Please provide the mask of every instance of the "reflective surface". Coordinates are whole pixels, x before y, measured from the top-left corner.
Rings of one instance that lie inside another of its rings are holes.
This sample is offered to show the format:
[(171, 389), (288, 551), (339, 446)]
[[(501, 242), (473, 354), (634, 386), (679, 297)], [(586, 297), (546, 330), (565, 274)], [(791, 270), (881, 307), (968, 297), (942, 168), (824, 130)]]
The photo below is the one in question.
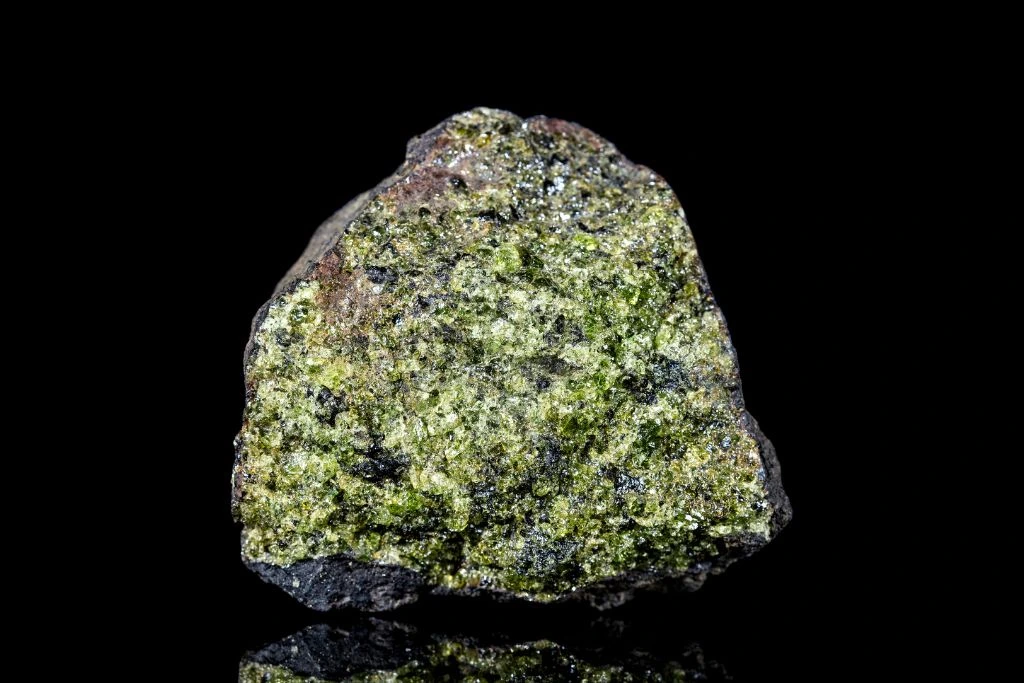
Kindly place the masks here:
[(547, 639), (526, 641), (504, 634), (475, 635), (426, 633), (407, 623), (368, 618), (341, 627), (316, 623), (256, 651), (247, 653), (239, 664), (239, 680), (248, 683), (301, 680), (316, 681), (390, 681), (451, 680), (520, 681), (543, 680), (566, 681), (589, 680), (618, 681), (732, 680), (720, 663), (707, 657), (699, 643), (687, 642), (672, 653), (648, 651), (620, 638), (625, 627), (624, 622), (603, 620), (582, 625), (581, 638), (566, 644)]

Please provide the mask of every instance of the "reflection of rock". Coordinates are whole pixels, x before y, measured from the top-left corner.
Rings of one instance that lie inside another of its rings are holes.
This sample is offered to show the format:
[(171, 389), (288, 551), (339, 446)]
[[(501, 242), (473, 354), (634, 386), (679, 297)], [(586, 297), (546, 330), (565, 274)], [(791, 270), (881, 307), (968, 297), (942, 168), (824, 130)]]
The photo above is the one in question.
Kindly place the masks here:
[(352, 626), (334, 627), (321, 624), (309, 627), (245, 657), (240, 664), (239, 681), (243, 683), (286, 683), (294, 681), (374, 681), (484, 680), (488, 681), (579, 680), (626, 681), (730, 680), (722, 667), (713, 661), (706, 661), (699, 645), (687, 644), (672, 656), (659, 656), (635, 650), (623, 652), (576, 646), (567, 647), (549, 640), (518, 642), (497, 636), (488, 638), (433, 635), (422, 636), (412, 627), (372, 619)]

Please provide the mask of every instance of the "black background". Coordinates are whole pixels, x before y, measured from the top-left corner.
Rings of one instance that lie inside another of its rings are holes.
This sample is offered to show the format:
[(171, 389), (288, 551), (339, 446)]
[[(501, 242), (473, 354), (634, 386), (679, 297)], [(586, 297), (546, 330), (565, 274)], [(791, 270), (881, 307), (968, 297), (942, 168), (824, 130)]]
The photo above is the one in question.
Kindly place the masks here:
[[(864, 494), (855, 468), (863, 454), (871, 410), (848, 413), (849, 393), (865, 379), (858, 320), (864, 313), (863, 260), (872, 246), (853, 238), (870, 218), (882, 189), (872, 185), (870, 171), (879, 164), (863, 158), (876, 131), (866, 124), (874, 108), (828, 79), (770, 66), (703, 81), (684, 68), (664, 80), (643, 84), (624, 79), (593, 83), (553, 79), (544, 90), (513, 77), (485, 90), (438, 86), (430, 72), (412, 72), (417, 88), (383, 70), (355, 83), (342, 68), (336, 77), (308, 83), (293, 72), (255, 71), (242, 75), (221, 64), (219, 70), (181, 88), (186, 97), (158, 102), (170, 113), (153, 132), (171, 167), (157, 211), (171, 219), (165, 247), (174, 252), (173, 267), (158, 274), (175, 288), (171, 319), (158, 333), (177, 356), (171, 373), (159, 380), (174, 407), (167, 433), (149, 433), (147, 446), (171, 454), (158, 474), (170, 484), (166, 506), (168, 530), (156, 552), (166, 567), (165, 547), (181, 548), (186, 562), (174, 565), (154, 604), (186, 614), (188, 626), (176, 631), (185, 655), (209, 661), (209, 680), (233, 680), (241, 654), (322, 619), (247, 572), (239, 561), (238, 530), (229, 513), (232, 443), (243, 407), (242, 354), (252, 317), (321, 222), (355, 195), (373, 186), (402, 162), (405, 141), (454, 113), (479, 105), (573, 120), (609, 139), (629, 158), (665, 176), (681, 200), (738, 352), (748, 407), (776, 446), (795, 519), (775, 542), (691, 595), (642, 599), (609, 616), (624, 621), (626, 643), (666, 653), (695, 640), (740, 680), (828, 676), (873, 662), (880, 632), (851, 626), (849, 619), (867, 609), (865, 531), (872, 524), (852, 498)], [(401, 615), (421, 628), (503, 630), (532, 637), (574, 638), (587, 631), (587, 616), (549, 611), (484, 611), (461, 602), (428, 602)], [(855, 207), (855, 196), (876, 198)], [(879, 233), (876, 244), (893, 238)]]

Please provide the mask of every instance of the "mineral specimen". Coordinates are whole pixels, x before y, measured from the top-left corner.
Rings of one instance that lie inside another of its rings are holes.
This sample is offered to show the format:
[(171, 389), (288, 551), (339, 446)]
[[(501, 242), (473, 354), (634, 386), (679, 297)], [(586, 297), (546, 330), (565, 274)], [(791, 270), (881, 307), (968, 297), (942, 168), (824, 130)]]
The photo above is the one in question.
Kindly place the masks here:
[(406, 161), (393, 176), (354, 200), (318, 229), (306, 251), (256, 317), (245, 356), (247, 403), (237, 445), (232, 509), (243, 525), (241, 554), (250, 568), (312, 608), (392, 609), (427, 593), (481, 594), (538, 601), (584, 600), (600, 608), (620, 603), (639, 587), (670, 585), (698, 588), (707, 576), (768, 542), (791, 517), (773, 448), (744, 408), (736, 359), (721, 312), (714, 302), (681, 207), (663, 178), (625, 159), (611, 144), (579, 125), (542, 117), (526, 119), (488, 108), (453, 116), (409, 144)]

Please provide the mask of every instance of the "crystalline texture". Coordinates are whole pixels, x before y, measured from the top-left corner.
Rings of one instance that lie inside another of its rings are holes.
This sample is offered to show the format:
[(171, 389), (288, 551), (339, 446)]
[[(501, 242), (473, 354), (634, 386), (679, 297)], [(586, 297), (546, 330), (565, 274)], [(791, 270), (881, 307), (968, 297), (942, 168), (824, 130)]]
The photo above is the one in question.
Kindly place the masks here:
[(578, 125), (542, 117), (523, 120), (507, 112), (479, 109), (454, 116), (410, 143), (406, 161), (394, 176), (352, 202), (319, 229), (306, 252), (256, 317), (245, 361), (247, 401), (234, 475), (234, 511), (244, 524), (242, 554), (251, 567), (310, 606), (389, 609), (429, 592), (479, 593), (541, 601), (583, 598), (600, 607), (618, 603), (639, 586), (674, 582), (697, 588), (708, 573), (764, 545), (791, 515), (772, 448), (743, 407), (736, 357), (721, 312), (715, 305), (680, 205), (670, 187), (656, 173), (627, 161), (612, 145)]

